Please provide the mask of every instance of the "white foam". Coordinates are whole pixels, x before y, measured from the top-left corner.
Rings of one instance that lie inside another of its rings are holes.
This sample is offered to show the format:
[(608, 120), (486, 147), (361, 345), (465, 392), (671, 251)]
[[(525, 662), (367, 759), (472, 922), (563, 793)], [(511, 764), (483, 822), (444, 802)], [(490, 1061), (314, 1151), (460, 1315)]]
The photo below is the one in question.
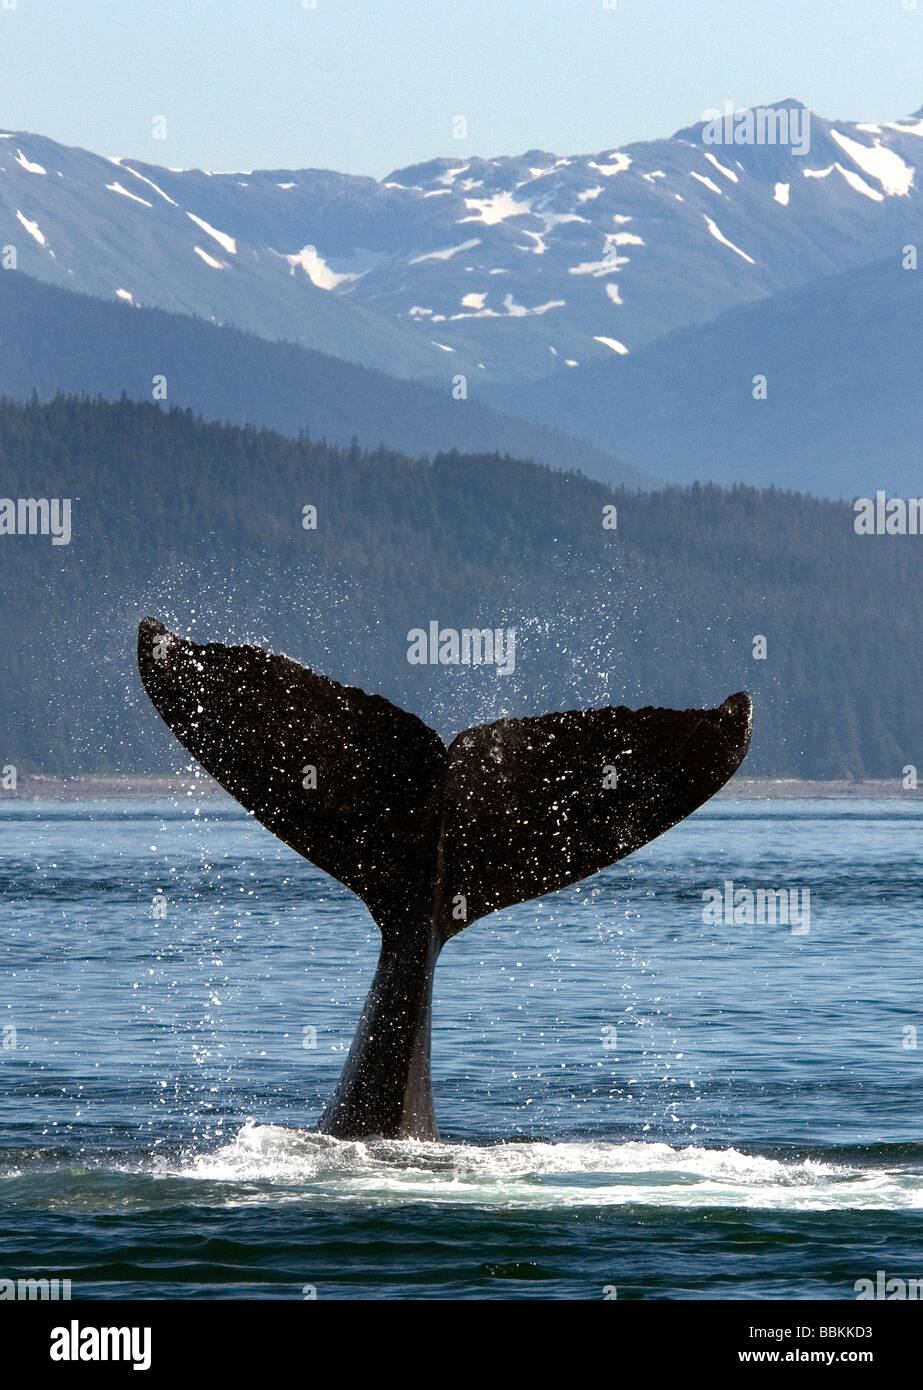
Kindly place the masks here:
[(776, 183), (774, 190), (774, 200), (784, 206), (788, 206), (790, 199), (790, 183)]
[(133, 304), (133, 297), (132, 293), (122, 288), (118, 288), (116, 293), (119, 298)]
[(424, 1201), (432, 1204), (531, 1210), (624, 1205), (679, 1208), (722, 1208), (760, 1210), (920, 1210), (923, 1206), (923, 1175), (888, 1168), (852, 1168), (810, 1159), (783, 1161), (735, 1150), (639, 1142), (501, 1143), (491, 1146), (390, 1141), (340, 1141), (327, 1136), (250, 1123), (215, 1153), (196, 1155), (178, 1165), (160, 1163), (156, 1176), (228, 1184), (225, 1202), (229, 1206), (303, 1199), (307, 1188), (313, 1197), (341, 1208), (345, 1203), (395, 1205)]

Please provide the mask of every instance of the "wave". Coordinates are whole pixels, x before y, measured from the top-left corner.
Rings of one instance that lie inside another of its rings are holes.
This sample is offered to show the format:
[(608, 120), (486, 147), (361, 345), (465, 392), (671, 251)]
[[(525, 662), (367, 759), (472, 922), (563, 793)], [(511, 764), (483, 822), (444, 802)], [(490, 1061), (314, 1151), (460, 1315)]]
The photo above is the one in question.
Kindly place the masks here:
[(412, 1141), (342, 1141), (327, 1136), (250, 1122), (232, 1140), (212, 1153), (191, 1155), (179, 1162), (161, 1161), (157, 1176), (240, 1187), (241, 1202), (269, 1199), (269, 1193), (251, 1191), (254, 1183), (298, 1200), (310, 1194), (324, 1202), (390, 1205), (421, 1202), (512, 1208), (550, 1209), (584, 1206), (645, 1205), (666, 1208), (711, 1208), (794, 1211), (913, 1210), (923, 1207), (923, 1167), (917, 1162), (864, 1167), (817, 1158), (781, 1159), (722, 1149), (640, 1142), (508, 1142), (489, 1145), (420, 1143)]

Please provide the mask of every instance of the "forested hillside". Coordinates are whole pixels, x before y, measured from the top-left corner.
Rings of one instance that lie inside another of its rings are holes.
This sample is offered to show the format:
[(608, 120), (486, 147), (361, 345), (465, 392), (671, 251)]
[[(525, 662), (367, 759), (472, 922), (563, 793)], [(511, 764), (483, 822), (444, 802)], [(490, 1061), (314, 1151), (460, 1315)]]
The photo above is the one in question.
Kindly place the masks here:
[(62, 393), (116, 400), (123, 394), (145, 402), (153, 398), (154, 377), (168, 404), (191, 408), (206, 419), (235, 424), (263, 426), (296, 435), (307, 430), (312, 437), (346, 445), (355, 437), (372, 449), (382, 441), (413, 456), (447, 448), (504, 452), (628, 485), (642, 484), (643, 476), (608, 452), (543, 425), (497, 413), (471, 398), (458, 398), (457, 375), (474, 382), (469, 369), (452, 353), (440, 353), (442, 377), (426, 386), (285, 342), (275, 342), (188, 316), (98, 299), (41, 283), (19, 273), (0, 273), (0, 322), (3, 328), (3, 351), (0, 355), (0, 394), (27, 401), (34, 392), (47, 401)]
[[(72, 498), (72, 539), (57, 546), (48, 535), (1, 535), (0, 762), (48, 772), (167, 771), (186, 763), (140, 689), (134, 655), (136, 621), (148, 612), (200, 640), (254, 641), (273, 647), (343, 682), (363, 685), (413, 710), (446, 735), (492, 717), (600, 704), (714, 704), (741, 687), (754, 694), (756, 734), (745, 769), (750, 775), (899, 778), (903, 764), (920, 761), (923, 736), (917, 715), (923, 641), (913, 597), (923, 576), (923, 537), (856, 536), (849, 505), (771, 491), (699, 487), (650, 493), (615, 491), (589, 479), (494, 455), (439, 454), (430, 462), (201, 422), (190, 413), (124, 400), (113, 404), (60, 398), (48, 404), (0, 402), (0, 495), (5, 498)], [(436, 621), (441, 627), (516, 628), (515, 668), (408, 663), (408, 630)], [(604, 508), (617, 507), (617, 529), (604, 528)], [(766, 638), (766, 660), (753, 659), (756, 636)], [(316, 507), (316, 529), (304, 529), (305, 507)]]

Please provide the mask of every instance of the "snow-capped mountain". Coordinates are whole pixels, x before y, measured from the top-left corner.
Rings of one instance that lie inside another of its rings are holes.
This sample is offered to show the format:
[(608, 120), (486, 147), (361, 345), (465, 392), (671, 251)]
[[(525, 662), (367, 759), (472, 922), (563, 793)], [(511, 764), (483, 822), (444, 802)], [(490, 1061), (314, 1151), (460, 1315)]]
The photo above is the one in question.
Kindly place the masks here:
[(923, 113), (880, 125), (823, 120), (790, 100), (765, 109), (798, 130), (799, 138), (766, 143), (782, 132), (755, 112), (715, 122), (701, 121), (667, 139), (565, 158), (535, 149), (515, 158), (441, 158), (377, 180), (316, 170), (210, 174), (94, 155), (33, 135), (6, 132), (0, 139), (0, 244), (16, 247), (18, 268), (30, 275), (104, 298), (187, 312), (382, 368), (447, 384), (458, 371), (490, 383), (530, 379), (628, 353), (676, 328), (706, 321), (726, 310), (833, 273), (879, 260), (923, 239), (923, 205), (917, 166), (923, 156)]

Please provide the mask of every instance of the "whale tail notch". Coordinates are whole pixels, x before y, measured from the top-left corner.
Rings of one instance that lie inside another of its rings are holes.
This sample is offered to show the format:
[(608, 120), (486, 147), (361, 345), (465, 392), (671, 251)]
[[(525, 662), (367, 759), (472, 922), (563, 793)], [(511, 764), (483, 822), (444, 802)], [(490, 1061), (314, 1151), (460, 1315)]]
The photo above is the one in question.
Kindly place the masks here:
[(138, 661), (144, 688), (173, 733), (202, 766), (265, 826), (300, 854), (345, 884), (365, 902), (386, 939), (426, 917), (447, 940), (479, 917), (577, 882), (633, 852), (691, 813), (718, 790), (738, 768), (748, 748), (753, 714), (747, 694), (736, 694), (714, 709), (684, 711), (614, 707), (499, 721), (463, 731), (447, 749), (435, 731), (382, 697), (338, 684), (286, 658), (252, 646), (200, 645), (174, 635), (152, 618), (138, 628)]

